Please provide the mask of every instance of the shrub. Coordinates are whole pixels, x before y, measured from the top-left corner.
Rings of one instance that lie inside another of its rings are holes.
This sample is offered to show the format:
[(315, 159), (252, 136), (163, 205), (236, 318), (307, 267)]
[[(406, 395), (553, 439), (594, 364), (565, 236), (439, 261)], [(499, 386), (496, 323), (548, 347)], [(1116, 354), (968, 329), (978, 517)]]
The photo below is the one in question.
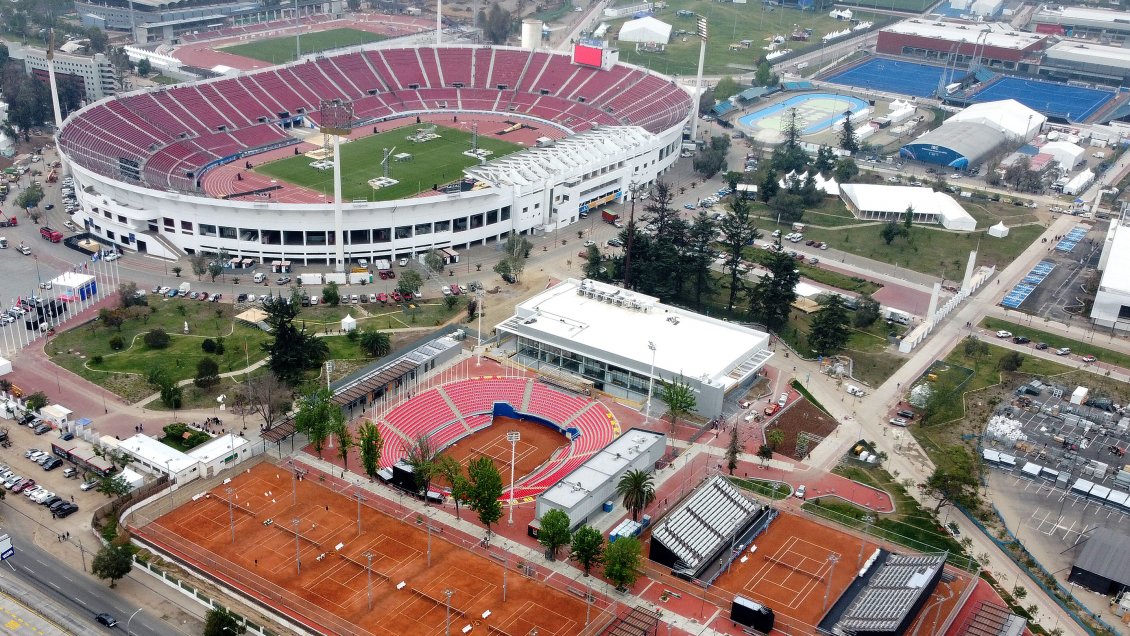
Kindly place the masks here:
[(167, 347), (170, 341), (170, 336), (162, 329), (159, 328), (148, 331), (144, 337), (144, 341), (147, 346), (154, 349), (162, 349)]
[(225, 351), (224, 340), (222, 337), (216, 339), (215, 344), (215, 355), (223, 355)]
[(211, 354), (215, 353), (216, 349), (216, 341), (210, 338), (206, 338), (202, 341), (201, 346), (202, 350), (206, 353)]
[(199, 360), (197, 364), (197, 368), (194, 383), (198, 388), (208, 388), (216, 385), (220, 382), (218, 364), (210, 356)]
[(121, 351), (124, 347), (124, 343), (123, 338), (119, 335), (116, 334), (110, 338), (109, 343), (110, 348), (116, 351)]
[(93, 355), (90, 362), (94, 365), (100, 365), (103, 363), (104, 359), (102, 355)]

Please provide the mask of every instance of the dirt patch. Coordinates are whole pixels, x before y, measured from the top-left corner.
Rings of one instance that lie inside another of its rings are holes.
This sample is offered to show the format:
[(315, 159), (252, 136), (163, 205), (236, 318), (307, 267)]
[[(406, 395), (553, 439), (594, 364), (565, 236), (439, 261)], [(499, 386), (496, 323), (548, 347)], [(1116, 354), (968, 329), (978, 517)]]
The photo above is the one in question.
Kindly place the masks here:
[(819, 409), (806, 400), (801, 399), (771, 421), (765, 428), (766, 440), (772, 430), (781, 430), (784, 434), (784, 441), (774, 450), (797, 460), (801, 460), (817, 446), (821, 440), (831, 434), (838, 424), (834, 418)]

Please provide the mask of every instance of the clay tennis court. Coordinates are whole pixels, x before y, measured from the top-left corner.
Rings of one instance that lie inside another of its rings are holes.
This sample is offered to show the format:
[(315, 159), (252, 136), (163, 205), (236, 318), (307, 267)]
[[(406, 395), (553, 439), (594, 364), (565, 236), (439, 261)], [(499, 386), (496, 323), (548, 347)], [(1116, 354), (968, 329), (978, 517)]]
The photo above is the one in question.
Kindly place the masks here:
[(524, 420), (504, 417), (494, 417), (490, 427), (461, 440), (443, 451), (465, 466), (472, 460), (482, 456), (490, 457), (504, 478), (509, 479), (511, 447), (505, 436), (514, 429), (520, 433), (520, 439), (515, 445), (515, 476), (518, 481), (546, 462), (555, 451), (568, 446), (569, 440), (561, 433), (553, 430), (547, 426)]
[[(283, 612), (301, 617), (321, 632), (341, 634), (443, 634), (447, 610), (445, 592), (451, 592), (451, 630), (456, 634), (469, 624), (476, 633), (524, 635), (535, 629), (543, 636), (584, 633), (586, 607), (584, 601), (524, 577), (512, 568), (507, 577), (507, 601), (502, 602), (503, 566), (496, 561), (463, 549), (445, 540), (442, 527), (432, 523), (431, 548), (422, 516), (416, 524), (395, 519), (362, 504), (358, 529), (358, 502), (308, 479), (295, 480), (286, 469), (264, 462), (135, 531), (139, 536), (274, 605)], [(372, 609), (368, 610), (368, 586), (371, 575)]]
[[(778, 629), (783, 624), (815, 626), (825, 613), (824, 598), (827, 591), (829, 609), (849, 586), (859, 570), (861, 549), (864, 561), (879, 545), (799, 517), (783, 512), (753, 544), (757, 549), (751, 553), (749, 548), (733, 564), (730, 571), (718, 578), (715, 584), (718, 588), (762, 603), (773, 610), (778, 620)], [(828, 560), (834, 554), (839, 560), (833, 567)]]

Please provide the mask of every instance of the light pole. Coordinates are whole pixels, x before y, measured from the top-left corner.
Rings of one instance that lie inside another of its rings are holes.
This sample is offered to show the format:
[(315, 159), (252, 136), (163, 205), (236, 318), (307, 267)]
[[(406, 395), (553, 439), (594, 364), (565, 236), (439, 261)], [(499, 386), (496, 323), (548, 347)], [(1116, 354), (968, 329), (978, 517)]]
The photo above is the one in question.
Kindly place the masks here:
[(448, 588), (443, 590), (446, 598), (445, 608), (446, 606), (445, 631), (445, 636), (450, 636), (450, 621), (451, 599), (456, 590)]
[(300, 551), (299, 544), (299, 525), (301, 521), (297, 516), (291, 520), (294, 528), (296, 551), (296, 562), (297, 574), (301, 573)]
[(655, 370), (656, 344), (652, 341), (648, 341), (648, 347), (651, 352), (651, 364), (649, 376), (649, 380), (647, 402), (645, 406), (645, 424), (650, 422), (650, 407), (653, 391)]
[(481, 366), (482, 348), (483, 343), (481, 323), (483, 312), (484, 314), (483, 304), (485, 300), (485, 294), (481, 288), (476, 291), (477, 305), (476, 309), (478, 324), (477, 328), (478, 340), (476, 366)]
[(233, 544), (235, 543), (234, 524), (233, 499), (234, 490), (231, 486), (225, 488), (225, 491), (228, 496), (229, 510), (229, 521), (231, 533), (231, 540)]
[(368, 563), (367, 568), (368, 582), (367, 586), (368, 600), (368, 607), (371, 611), (372, 604), (371, 581), (371, 576), (372, 568), (371, 570), (372, 558), (373, 556), (371, 552), (367, 552), (363, 554), (367, 559)]
[(131, 622), (136, 615), (141, 612), (143, 608), (139, 608), (127, 619), (126, 632), (127, 636), (129, 636), (131, 632), (130, 631), (130, 626)]
[(361, 518), (360, 514), (362, 501), (367, 501), (360, 492), (353, 494), (357, 501), (357, 533), (359, 537), (361, 533)]
[(835, 566), (839, 559), (839, 555), (835, 553), (830, 553), (826, 562), (829, 564), (828, 583), (827, 582), (824, 598), (824, 611), (827, 610), (828, 599)]
[(506, 439), (511, 445), (510, 480), (509, 515), (508, 522), (509, 526), (513, 524), (514, 495), (515, 467), (516, 444), (520, 439), (520, 432), (516, 430), (507, 431)]

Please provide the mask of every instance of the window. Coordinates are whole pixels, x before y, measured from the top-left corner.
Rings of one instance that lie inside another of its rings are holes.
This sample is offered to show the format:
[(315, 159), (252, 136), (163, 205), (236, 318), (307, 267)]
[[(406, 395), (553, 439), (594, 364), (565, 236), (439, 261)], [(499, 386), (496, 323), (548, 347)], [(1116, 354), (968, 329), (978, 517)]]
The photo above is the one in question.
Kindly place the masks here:
[(218, 235), (217, 228), (215, 225), (205, 224), (198, 224), (198, 231), (199, 235), (203, 236), (207, 236), (214, 237)]
[(432, 224), (430, 223), (416, 224), (414, 229), (416, 236), (423, 235), (432, 233)]
[(359, 230), (350, 230), (348, 234), (348, 244), (368, 244), (370, 241), (370, 230), (366, 229), (361, 229)]
[(467, 217), (462, 217), (453, 220), (453, 232), (462, 232), (467, 230)]
[(237, 232), (235, 227), (229, 227), (221, 226), (219, 229), (219, 234), (220, 238), (229, 239), (237, 239)]
[(1118, 318), (1121, 320), (1130, 320), (1130, 306), (1122, 305), (1119, 312)]
[(188, 221), (181, 221), (181, 229), (182, 233), (188, 234), (192, 234), (193, 230), (193, 226), (192, 222)]
[(283, 231), (283, 245), (304, 245), (304, 232), (300, 231)]
[(492, 210), (487, 213), (487, 217), (486, 223), (489, 225), (494, 224), (498, 222), (498, 210)]
[(127, 224), (128, 222), (127, 218), (123, 215), (117, 215), (117, 221), (122, 224)]
[(391, 230), (388, 228), (380, 228), (372, 230), (373, 243), (386, 243), (391, 241)]
[(259, 241), (259, 232), (257, 229), (253, 229), (241, 228), (239, 235), (241, 240), (248, 241)]
[(472, 229), (478, 228), (483, 226), (483, 221), (484, 217), (481, 213), (470, 216), (470, 225)]
[(104, 217), (108, 219), (113, 219), (112, 215), (108, 210), (104, 210), (102, 213)]
[(451, 228), (451, 222), (446, 220), (444, 221), (438, 221), (434, 223), (434, 232), (438, 233), (441, 232), (449, 232)]
[(163, 221), (164, 226), (169, 229), (175, 229), (175, 220), (171, 218), (165, 217), (164, 216)]
[(510, 219), (511, 213), (510, 206), (504, 206), (501, 211), (501, 220), (506, 221)]
[(398, 226), (396, 230), (395, 239), (406, 239), (412, 237), (412, 226)]
[(306, 233), (306, 244), (313, 246), (321, 246), (326, 245), (326, 232), (322, 231), (310, 231)]
[(263, 244), (270, 245), (277, 245), (281, 244), (281, 232), (277, 230), (262, 230), (261, 235), (261, 240)]

